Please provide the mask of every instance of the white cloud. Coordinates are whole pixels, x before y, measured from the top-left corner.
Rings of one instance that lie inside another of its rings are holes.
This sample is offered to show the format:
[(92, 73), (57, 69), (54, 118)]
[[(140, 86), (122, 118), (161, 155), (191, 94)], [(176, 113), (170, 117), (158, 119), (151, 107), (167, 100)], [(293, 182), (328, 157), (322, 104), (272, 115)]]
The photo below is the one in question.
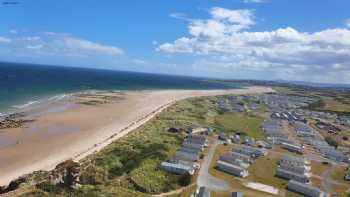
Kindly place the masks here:
[(265, 0), (242, 0), (243, 3), (264, 3), (267, 1)]
[(17, 30), (13, 29), (8, 32), (12, 34), (17, 34), (19, 32)]
[[(305, 32), (301, 32), (291, 27), (282, 28), (271, 31), (260, 32), (248, 31), (251, 26), (254, 25), (254, 13), (250, 10), (230, 10), (222, 8), (214, 8), (210, 10), (211, 17), (205, 20), (199, 19), (189, 23), (189, 36), (182, 37), (171, 43), (165, 43), (158, 46), (157, 50), (169, 53), (186, 53), (195, 54), (195, 60), (194, 65), (198, 68), (201, 64), (204, 70), (208, 67), (216, 67), (226, 73), (246, 72), (253, 76), (263, 73), (267, 76), (278, 78), (287, 78), (292, 79), (299, 78), (303, 78), (307, 80), (318, 80), (335, 81), (342, 79), (349, 83), (350, 81), (347, 77), (350, 73), (350, 30), (346, 29), (329, 29), (313, 33)], [(335, 71), (339, 77), (335, 77)], [(342, 68), (342, 72), (338, 71)]]
[(169, 16), (173, 18), (178, 19), (189, 21), (190, 21), (192, 20), (188, 18), (186, 14), (177, 12), (175, 13), (171, 13)]
[(29, 41), (35, 41), (40, 40), (40, 37), (38, 36), (27, 36), (29, 37), (25, 37), (22, 39)]
[(11, 39), (0, 37), (0, 59), (4, 61), (14, 61), (44, 64), (51, 64), (73, 66), (77, 66), (94, 67), (98, 66), (108, 68), (119, 65), (119, 62), (125, 60), (124, 52), (121, 48), (114, 46), (104, 44), (81, 38), (66, 33), (46, 32), (35, 33), (26, 31), (20, 31), (16, 34), (11, 34), (9, 38)]
[(350, 28), (350, 18), (345, 21), (345, 25)]
[(119, 55), (123, 54), (123, 50), (122, 50), (119, 48), (112, 46), (103, 45), (101, 44), (92, 42), (87, 40), (71, 37), (64, 37), (62, 40), (64, 45), (68, 49), (76, 51), (77, 50), (84, 50), (94, 52), (111, 55)]
[(44, 46), (42, 45), (28, 45), (27, 48), (30, 49), (40, 49)]
[(2, 37), (0, 35), (0, 43), (11, 43), (12, 40), (10, 38)]
[(105, 56), (118, 56), (124, 54), (123, 50), (117, 47), (113, 46), (105, 45), (80, 38), (67, 34), (63, 33), (47, 32), (37, 33), (30, 35), (24, 35), (21, 33), (12, 36), (11, 39), (0, 37), (0, 42), (12, 43), (7, 47), (14, 53), (27, 53), (26, 49), (30, 50), (29, 53), (34, 49), (36, 50), (35, 56), (39, 54), (43, 56), (47, 55), (54, 56), (74, 56), (78, 57)]
[(141, 59), (132, 59), (131, 62), (135, 64), (144, 65), (149, 63), (145, 60)]

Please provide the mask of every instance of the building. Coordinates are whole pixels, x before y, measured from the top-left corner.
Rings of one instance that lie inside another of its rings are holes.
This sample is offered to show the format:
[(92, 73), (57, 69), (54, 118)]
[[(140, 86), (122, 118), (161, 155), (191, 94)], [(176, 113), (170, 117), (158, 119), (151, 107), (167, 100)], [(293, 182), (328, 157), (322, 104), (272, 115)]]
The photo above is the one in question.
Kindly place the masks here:
[(320, 190), (319, 188), (311, 186), (311, 185), (306, 184), (292, 180), (288, 182), (288, 186), (287, 187), (288, 189), (297, 193), (299, 193), (309, 197), (329, 197), (329, 194), (326, 193)]
[(219, 140), (221, 140), (225, 141), (227, 138), (227, 137), (226, 133), (220, 133), (218, 137)]
[(198, 170), (200, 168), (200, 164), (196, 162), (187, 161), (181, 160), (175, 160), (172, 162), (170, 160), (170, 163), (178, 163), (181, 164), (192, 167), (193, 168), (196, 170)]
[(322, 149), (320, 149), (320, 151), (324, 157), (325, 157), (331, 160), (339, 162), (344, 162), (348, 161), (348, 158), (341, 152), (334, 149), (326, 148)]
[(310, 174), (307, 173), (301, 174), (295, 172), (280, 168), (277, 168), (276, 175), (279, 177), (289, 180), (295, 180), (299, 182), (306, 183), (308, 183), (310, 179)]
[(234, 157), (230, 154), (224, 154), (226, 155), (222, 155), (219, 160), (235, 165), (240, 167), (246, 169), (251, 165), (248, 163), (243, 162), (241, 159), (238, 159)]
[(283, 142), (282, 144), (281, 142), (281, 147), (289, 151), (297, 153), (302, 154), (304, 153), (304, 149), (303, 146), (290, 143), (287, 143)]
[(296, 132), (299, 137), (314, 137), (315, 135), (315, 134), (312, 128), (306, 124), (301, 122), (294, 122), (294, 127)]
[(193, 175), (195, 171), (195, 169), (193, 167), (179, 163), (162, 162), (161, 165), (161, 169), (170, 173), (179, 174), (177, 175), (182, 175), (187, 173), (191, 175)]
[(249, 146), (241, 146), (243, 147), (234, 148), (233, 147), (232, 152), (240, 153), (251, 157), (252, 158), (257, 158), (261, 156), (265, 156), (267, 153), (268, 152), (264, 149), (261, 149)]
[(205, 147), (207, 146), (206, 139), (202, 140), (204, 139), (192, 138), (189, 138), (185, 139), (183, 143), (196, 144), (200, 145), (204, 147)]
[(283, 162), (284, 163), (287, 165), (297, 165), (301, 166), (305, 165), (309, 166), (310, 165), (310, 161), (307, 159), (303, 157), (298, 157), (289, 155), (286, 155), (282, 156), (282, 157), (279, 162), (280, 166)]
[(200, 154), (201, 151), (197, 149), (188, 148), (184, 147), (182, 147), (178, 149), (178, 151), (190, 153), (196, 154)]
[(255, 139), (251, 137), (246, 137), (244, 141), (245, 144), (249, 146), (255, 146)]
[(186, 148), (195, 149), (199, 151), (203, 151), (204, 147), (203, 145), (192, 143), (184, 142), (182, 145), (183, 148)]
[(198, 127), (196, 128), (189, 128), (188, 131), (190, 134), (199, 133), (207, 133), (208, 129), (209, 128)]
[(241, 192), (232, 192), (231, 195), (231, 197), (243, 197), (243, 193)]
[(283, 133), (283, 137), (282, 135), (281, 137), (277, 135), (270, 137), (272, 136), (268, 137), (267, 138), (267, 142), (271, 143), (272, 144), (276, 144), (278, 145), (284, 143), (293, 143), (292, 141), (287, 138), (289, 137), (286, 137)]
[(307, 173), (310, 172), (311, 168), (310, 166), (304, 165), (294, 165), (291, 163), (279, 163), (281, 164), (277, 167), (287, 170), (301, 174)]
[(199, 154), (191, 153), (180, 151), (176, 151), (175, 158), (174, 156), (175, 160), (181, 160), (195, 162), (193, 161), (198, 161), (199, 159)]
[(350, 181), (350, 167), (349, 167), (346, 175), (345, 176), (345, 180)]
[(228, 173), (233, 175), (241, 177), (245, 177), (248, 176), (248, 171), (238, 166), (222, 161), (218, 160), (220, 161), (217, 161), (216, 166), (217, 169)]
[(232, 153), (229, 153), (233, 158), (242, 160), (243, 162), (248, 163), (252, 163), (253, 161), (253, 160), (250, 156), (235, 152), (230, 152)]
[(191, 134), (187, 136), (187, 139), (194, 139), (201, 140), (206, 142), (207, 140), (207, 136), (203, 135), (199, 135)]
[(200, 187), (199, 190), (197, 197), (210, 197), (211, 196), (210, 193), (211, 191), (206, 187)]

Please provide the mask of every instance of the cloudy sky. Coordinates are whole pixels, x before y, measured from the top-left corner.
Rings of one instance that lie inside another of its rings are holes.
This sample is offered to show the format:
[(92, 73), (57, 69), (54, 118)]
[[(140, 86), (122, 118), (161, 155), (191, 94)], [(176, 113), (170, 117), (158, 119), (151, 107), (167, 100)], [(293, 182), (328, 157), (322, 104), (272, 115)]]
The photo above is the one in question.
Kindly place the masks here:
[(20, 3), (15, 5), (3, 4), (4, 0), (0, 0), (0, 61), (19, 62), (84, 67), (91, 67), (122, 70), (226, 78), (253, 79), (279, 79), (334, 83), (350, 83), (350, 1), (346, 0), (168, 0), (137, 1), (131, 0), (125, 2), (110, 0), (62, 0), (58, 1), (36, 0), (16, 0)]

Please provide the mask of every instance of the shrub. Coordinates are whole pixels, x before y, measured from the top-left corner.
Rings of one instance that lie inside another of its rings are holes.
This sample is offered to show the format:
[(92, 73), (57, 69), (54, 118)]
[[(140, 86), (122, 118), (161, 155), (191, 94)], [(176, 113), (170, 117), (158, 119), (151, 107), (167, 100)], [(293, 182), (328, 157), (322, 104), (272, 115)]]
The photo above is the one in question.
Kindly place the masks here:
[(332, 138), (328, 136), (328, 137), (325, 138), (326, 142), (331, 146), (334, 146), (336, 149), (338, 146), (337, 140), (336, 142), (333, 138)]
[(179, 185), (182, 186), (186, 186), (190, 184), (192, 180), (192, 176), (189, 174), (187, 173), (183, 175), (179, 178)]

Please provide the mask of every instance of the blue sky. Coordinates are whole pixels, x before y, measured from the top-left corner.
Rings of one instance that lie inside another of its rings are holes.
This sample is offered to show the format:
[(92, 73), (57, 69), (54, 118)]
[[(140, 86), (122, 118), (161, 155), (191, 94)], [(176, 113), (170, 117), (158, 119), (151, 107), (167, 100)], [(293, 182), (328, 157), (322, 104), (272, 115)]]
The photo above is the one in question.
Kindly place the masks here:
[[(16, 5), (0, 5), (0, 61), (22, 62), (112, 69), (226, 78), (276, 79), (301, 80), (319, 82), (350, 83), (350, 1), (346, 0), (186, 0), (123, 1), (105, 0), (56, 0), (15, 0), (20, 3)], [(0, 4), (6, 1), (0, 0)]]

